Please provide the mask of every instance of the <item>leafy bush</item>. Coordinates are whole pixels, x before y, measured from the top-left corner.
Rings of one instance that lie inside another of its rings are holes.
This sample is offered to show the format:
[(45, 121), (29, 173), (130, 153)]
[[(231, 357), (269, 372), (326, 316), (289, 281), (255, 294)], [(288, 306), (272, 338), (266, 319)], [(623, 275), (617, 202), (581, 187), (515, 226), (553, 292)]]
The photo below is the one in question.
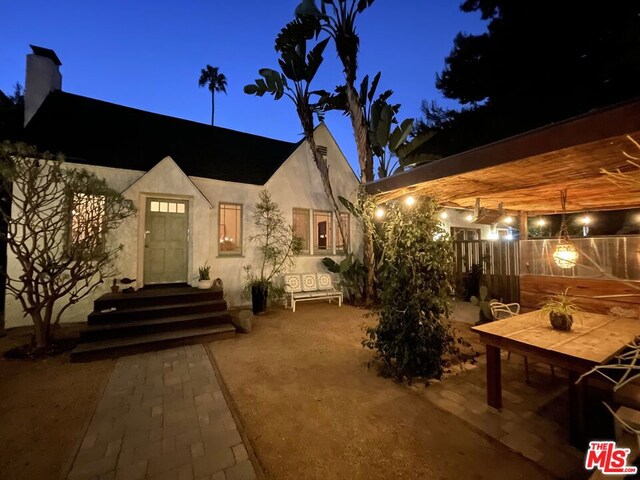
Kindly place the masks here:
[(387, 206), (384, 222), (379, 230), (378, 241), (382, 250), (382, 257), (377, 271), (381, 306), (375, 312), (380, 320), (375, 327), (366, 328), (367, 337), (363, 341), (363, 346), (375, 350), (393, 376), (400, 380), (406, 377), (410, 380), (414, 377), (440, 377), (443, 371), (443, 356), (457, 352), (454, 336), (445, 319), (449, 316), (453, 291), (451, 282), (453, 270), (453, 250), (449, 236), (438, 220), (438, 205), (426, 198), (421, 198), (411, 208), (396, 202)]
[(339, 284), (346, 292), (350, 303), (356, 305), (361, 305), (364, 299), (366, 276), (367, 272), (362, 262), (351, 252), (339, 263), (327, 257), (323, 258), (322, 262), (329, 272), (339, 274), (340, 280)]

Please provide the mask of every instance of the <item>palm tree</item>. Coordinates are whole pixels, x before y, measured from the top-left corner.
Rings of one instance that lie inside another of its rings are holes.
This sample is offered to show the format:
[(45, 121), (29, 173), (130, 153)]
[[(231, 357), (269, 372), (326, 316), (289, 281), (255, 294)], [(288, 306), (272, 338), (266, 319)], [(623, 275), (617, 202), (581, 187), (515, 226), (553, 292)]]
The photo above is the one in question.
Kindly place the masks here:
[(333, 192), (329, 174), (329, 166), (327, 160), (320, 152), (314, 136), (314, 114), (321, 114), (323, 106), (317, 102), (327, 92), (311, 90), (311, 84), (323, 60), (323, 53), (329, 40), (328, 38), (319, 42), (307, 53), (306, 42), (315, 38), (320, 32), (320, 23), (314, 18), (306, 17), (292, 21), (283, 28), (276, 39), (276, 50), (280, 55), (279, 63), (281, 71), (265, 68), (258, 70), (261, 77), (253, 83), (244, 87), (244, 93), (261, 97), (266, 94), (272, 95), (276, 101), (286, 96), (294, 103), (302, 128), (304, 136), (308, 144), (315, 164), (320, 174), (326, 196), (331, 205), (346, 253), (348, 253), (348, 244), (346, 240), (346, 228)]
[(207, 63), (206, 67), (201, 70), (201, 74), (198, 83), (200, 87), (204, 87), (208, 85), (212, 98), (212, 102), (211, 125), (214, 125), (215, 95), (216, 92), (222, 92), (226, 94), (227, 80), (224, 74), (220, 73), (218, 67), (213, 67)]
[[(321, 0), (321, 11), (316, 6), (314, 0), (303, 0), (296, 9), (295, 14), (297, 18), (303, 18), (314, 17), (322, 22), (322, 30), (328, 33), (335, 43), (337, 54), (342, 64), (345, 78), (344, 92), (347, 112), (350, 118), (355, 139), (361, 173), (361, 182), (366, 183), (374, 180), (373, 157), (373, 151), (369, 139), (369, 131), (363, 109), (363, 105), (355, 85), (357, 74), (357, 58), (359, 47), (359, 39), (355, 27), (356, 16), (373, 4), (375, 0)], [(375, 295), (374, 284), (374, 253), (373, 232), (365, 231), (364, 263), (368, 271), (366, 288), (367, 302), (371, 301)]]

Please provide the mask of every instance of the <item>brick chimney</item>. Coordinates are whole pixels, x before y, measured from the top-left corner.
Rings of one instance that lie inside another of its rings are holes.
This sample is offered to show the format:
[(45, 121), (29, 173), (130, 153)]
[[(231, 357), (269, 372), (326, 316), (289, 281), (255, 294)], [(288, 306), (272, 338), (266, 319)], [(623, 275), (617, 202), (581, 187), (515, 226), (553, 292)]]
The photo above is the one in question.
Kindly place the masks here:
[(25, 102), (24, 125), (26, 126), (43, 102), (49, 93), (56, 90), (61, 90), (62, 84), (62, 76), (59, 69), (61, 62), (53, 50), (41, 47), (30, 45), (33, 53), (27, 55), (26, 75), (24, 101)]

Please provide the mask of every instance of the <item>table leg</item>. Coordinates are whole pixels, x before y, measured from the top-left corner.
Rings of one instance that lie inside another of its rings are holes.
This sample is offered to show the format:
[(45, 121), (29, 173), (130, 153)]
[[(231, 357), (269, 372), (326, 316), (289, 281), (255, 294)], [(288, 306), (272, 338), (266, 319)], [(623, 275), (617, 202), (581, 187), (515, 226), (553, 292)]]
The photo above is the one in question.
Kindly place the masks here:
[(487, 402), (489, 406), (498, 409), (502, 409), (501, 371), (501, 365), (500, 348), (486, 344), (487, 370)]
[(569, 380), (569, 419), (570, 443), (575, 447), (581, 449), (586, 447), (587, 442), (585, 418), (587, 387), (587, 382), (586, 378), (582, 380), (577, 385), (575, 382), (579, 377), (578, 373), (570, 371), (568, 376)]

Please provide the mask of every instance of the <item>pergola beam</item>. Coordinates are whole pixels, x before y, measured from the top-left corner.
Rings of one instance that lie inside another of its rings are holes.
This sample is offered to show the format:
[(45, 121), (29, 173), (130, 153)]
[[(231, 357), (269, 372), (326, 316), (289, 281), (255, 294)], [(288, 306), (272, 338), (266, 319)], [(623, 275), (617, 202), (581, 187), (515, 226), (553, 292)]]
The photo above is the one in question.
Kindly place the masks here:
[[(567, 212), (627, 209), (640, 207), (640, 170), (627, 163), (624, 153), (634, 154), (637, 149), (629, 137), (640, 140), (640, 99), (594, 112), (414, 168), (406, 172), (366, 184), (367, 191), (378, 196), (381, 203), (409, 195), (427, 195), (444, 204), (467, 209), (473, 208), (477, 197), (485, 208), (497, 208), (501, 202), (507, 211), (525, 211), (531, 214), (556, 213), (561, 212), (560, 191), (568, 190)], [(609, 171), (621, 170), (638, 181), (638, 185), (617, 186), (602, 172), (603, 168)]]

